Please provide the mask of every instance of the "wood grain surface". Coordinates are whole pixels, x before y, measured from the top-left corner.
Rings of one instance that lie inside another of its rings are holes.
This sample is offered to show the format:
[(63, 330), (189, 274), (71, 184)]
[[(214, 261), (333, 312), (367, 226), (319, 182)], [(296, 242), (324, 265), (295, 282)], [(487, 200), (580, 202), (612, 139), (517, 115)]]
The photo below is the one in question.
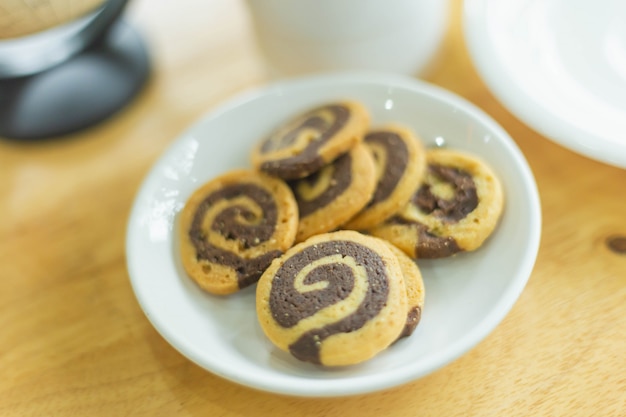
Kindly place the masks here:
[(149, 41), (155, 71), (147, 88), (131, 105), (115, 117), (87, 131), (59, 140), (29, 145), (0, 139), (0, 416), (453, 416), (626, 416), (626, 252), (620, 237), (626, 236), (626, 170), (603, 165), (553, 144), (508, 113), (485, 88), (469, 60), (460, 28), (461, 0), (455, 0), (449, 33), (436, 65), (426, 79), (464, 96), (494, 117), (519, 144), (536, 176), (542, 202), (543, 230), (539, 255), (529, 283), (513, 309), (496, 330), (470, 352), (439, 371), (401, 387), (369, 395), (332, 399), (306, 399), (274, 395), (242, 387), (210, 374), (184, 358), (158, 335), (141, 311), (131, 289), (125, 263), (125, 234), (129, 211), (139, 184), (157, 157), (190, 123), (234, 93), (268, 82), (253, 41), (247, 12), (241, 2), (232, 0), (134, 1), (128, 16)]

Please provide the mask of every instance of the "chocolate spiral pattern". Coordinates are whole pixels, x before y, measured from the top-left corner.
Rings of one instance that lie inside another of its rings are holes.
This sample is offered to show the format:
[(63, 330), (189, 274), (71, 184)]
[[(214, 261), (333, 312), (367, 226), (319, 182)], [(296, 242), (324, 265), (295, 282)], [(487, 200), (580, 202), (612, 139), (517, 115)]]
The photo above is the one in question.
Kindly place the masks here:
[[(441, 219), (445, 222), (455, 223), (466, 217), (470, 213), (477, 207), (479, 201), (476, 186), (471, 174), (459, 168), (434, 164), (428, 164), (428, 173), (431, 178), (436, 178), (436, 183), (425, 182), (419, 189), (412, 199), (412, 203), (416, 206), (423, 212), (434, 216)], [(439, 184), (444, 191), (437, 192), (436, 188)]]
[(301, 180), (289, 182), (298, 203), (300, 217), (303, 218), (327, 206), (345, 191), (349, 186), (352, 180), (352, 155), (349, 153), (338, 158), (335, 162), (324, 167), (315, 173)]
[[(424, 214), (436, 217), (445, 223), (457, 223), (478, 207), (478, 199), (476, 185), (471, 175), (467, 172), (458, 168), (436, 164), (428, 164), (428, 170), (427, 179), (413, 196), (411, 203)], [(418, 233), (416, 252), (423, 258), (438, 258), (450, 256), (462, 250), (452, 236), (440, 236), (434, 233), (424, 224), (418, 221), (395, 216), (390, 222), (397, 224), (414, 225)]]
[(334, 135), (346, 122), (349, 116), (349, 109), (345, 106), (336, 104), (334, 105), (328, 105), (317, 108), (306, 113), (286, 128), (280, 130), (266, 139), (262, 144), (260, 149), (262, 153), (266, 153), (291, 147), (301, 142), (303, 137), (308, 139), (315, 138), (307, 146), (307, 150), (314, 151), (322, 145)]
[[(409, 204), (426, 216), (432, 216), (444, 223), (453, 224), (462, 220), (478, 206), (478, 198), (476, 186), (471, 174), (459, 168), (432, 163), (428, 165), (426, 179), (414, 195)], [(419, 220), (398, 214), (388, 220), (387, 224), (409, 226), (415, 229), (416, 236), (415, 254), (421, 258), (439, 258), (451, 256), (463, 250), (453, 236), (438, 235), (425, 224)]]
[(261, 157), (265, 159), (258, 167), (263, 171), (276, 176), (287, 179), (301, 178), (307, 174), (318, 170), (327, 163), (320, 154), (320, 149), (340, 131), (347, 123), (351, 115), (350, 109), (346, 106), (341, 104), (332, 104), (320, 107), (308, 112), (291, 123), (273, 133), (260, 144), (259, 151)]
[(281, 255), (282, 251), (274, 250), (255, 256), (259, 251), (258, 247), (274, 237), (278, 218), (277, 204), (272, 194), (258, 185), (241, 183), (228, 185), (211, 193), (200, 203), (195, 213), (189, 232), (189, 237), (196, 250), (198, 259), (230, 267), (236, 271), (239, 288), (243, 288), (257, 281), (260, 276), (273, 259)]
[(364, 209), (343, 226), (347, 228), (357, 230), (367, 230), (380, 224), (401, 210), (408, 202), (419, 186), (426, 170), (426, 154), (420, 140), (410, 129), (397, 125), (388, 125), (369, 132), (364, 139), (364, 143), (367, 147), (375, 162), (376, 182), (374, 193)]
[(424, 224), (416, 220), (407, 219), (399, 215), (397, 215), (388, 220), (386, 224), (391, 225), (409, 226), (414, 228), (416, 234), (417, 242), (413, 251), (412, 256), (429, 259), (448, 257), (457, 253), (462, 250), (456, 241), (453, 236), (440, 236), (430, 232), (428, 227)]
[(409, 256), (415, 258), (440, 258), (449, 256), (461, 251), (473, 251), (480, 247), (496, 228), (504, 207), (504, 196), (502, 185), (492, 169), (485, 162), (472, 155), (458, 150), (437, 148), (428, 150), (426, 157), (427, 161), (426, 173), (420, 186), (405, 207), (385, 222), (369, 230), (372, 235), (388, 240), (404, 251)]
[(303, 361), (320, 364), (320, 350), (325, 339), (332, 335), (357, 331), (379, 314), (388, 301), (389, 285), (385, 262), (375, 251), (359, 243), (347, 240), (339, 240), (318, 243), (305, 248), (291, 257), (277, 270), (272, 281), (269, 299), (269, 307), (273, 318), (283, 328), (292, 328), (314, 317), (323, 316), (319, 323), (321, 327), (311, 321), (311, 326), (304, 326), (300, 335), (289, 347), (290, 354)]
[(408, 148), (404, 142), (397, 133), (389, 131), (376, 131), (370, 133), (365, 137), (364, 141), (372, 150), (378, 169), (378, 177), (377, 186), (373, 196), (367, 205), (370, 207), (378, 203), (387, 199), (395, 189), (406, 170), (409, 162)]
[(310, 176), (288, 183), (296, 199), (300, 215), (296, 237), (296, 242), (301, 242), (314, 235), (336, 230), (357, 214), (367, 203), (371, 197), (374, 190), (376, 178), (374, 161), (369, 151), (365, 145), (359, 143), (349, 151)]

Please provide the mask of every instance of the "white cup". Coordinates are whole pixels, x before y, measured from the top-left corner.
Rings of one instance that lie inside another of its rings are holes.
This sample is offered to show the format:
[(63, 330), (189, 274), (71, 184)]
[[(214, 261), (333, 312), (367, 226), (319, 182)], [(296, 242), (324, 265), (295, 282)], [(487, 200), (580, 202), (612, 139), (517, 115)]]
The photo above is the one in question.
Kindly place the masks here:
[(322, 71), (360, 69), (400, 73), (419, 76), (433, 60), (447, 29), (449, 0), (247, 0), (259, 47), (267, 62), (270, 72), (276, 76), (290, 76)]

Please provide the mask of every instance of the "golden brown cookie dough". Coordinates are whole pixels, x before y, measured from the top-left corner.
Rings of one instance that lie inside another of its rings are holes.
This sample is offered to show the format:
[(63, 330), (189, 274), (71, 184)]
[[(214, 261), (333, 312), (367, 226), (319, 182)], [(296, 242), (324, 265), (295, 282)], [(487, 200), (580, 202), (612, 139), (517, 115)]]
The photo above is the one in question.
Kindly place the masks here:
[(189, 276), (207, 291), (216, 294), (228, 294), (255, 283), (274, 258), (283, 254), (294, 242), (298, 220), (297, 206), (291, 190), (282, 180), (247, 170), (237, 170), (225, 174), (206, 183), (191, 195), (180, 215), (181, 258), (184, 267)]
[(376, 165), (377, 184), (372, 198), (367, 205), (359, 214), (343, 226), (348, 229), (365, 230), (374, 227), (390, 217), (406, 205), (419, 186), (425, 172), (426, 164), (425, 149), (414, 133), (408, 129), (397, 125), (390, 125), (372, 130), (365, 135), (364, 142), (373, 155)]
[(371, 198), (376, 182), (374, 161), (364, 144), (357, 144), (354, 148), (317, 172), (305, 178), (289, 182), (298, 204), (300, 218), (296, 240), (300, 242), (315, 234), (333, 231), (361, 210)]
[(502, 188), (499, 180), (490, 167), (475, 157), (463, 152), (447, 149), (434, 149), (427, 152), (427, 172), (422, 184), (405, 208), (384, 223), (370, 230), (371, 234), (387, 240), (401, 249), (412, 258), (440, 258), (453, 255), (461, 251), (472, 251), (480, 247), (495, 229), (503, 209), (504, 200)]
[(355, 364), (371, 358), (397, 340), (406, 323), (407, 313), (407, 295), (399, 262), (386, 244), (378, 239), (352, 231), (341, 231), (315, 236), (293, 247), (282, 256), (274, 261), (259, 280), (256, 297), (257, 315), (262, 328), (269, 339), (279, 348), (290, 353), (299, 360), (327, 366), (338, 366)]
[(369, 113), (360, 103), (352, 101), (343, 101), (320, 106), (294, 118), (278, 128), (260, 143), (252, 153), (252, 163), (254, 167), (271, 175), (286, 179), (296, 179), (305, 177), (317, 171), (346, 152), (362, 140), (369, 124)]
[(422, 312), (424, 307), (425, 292), (424, 285), (420, 269), (414, 260), (408, 257), (404, 252), (385, 240), (380, 239), (387, 244), (399, 261), (403, 276), (407, 293), (408, 310), (406, 323), (402, 332), (399, 337), (401, 338), (410, 336), (414, 331), (421, 319)]

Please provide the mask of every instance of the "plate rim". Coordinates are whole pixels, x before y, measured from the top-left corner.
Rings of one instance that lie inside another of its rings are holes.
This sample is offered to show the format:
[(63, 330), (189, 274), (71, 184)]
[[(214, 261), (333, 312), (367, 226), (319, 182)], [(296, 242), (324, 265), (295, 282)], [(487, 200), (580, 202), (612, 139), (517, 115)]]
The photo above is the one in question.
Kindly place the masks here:
[[(367, 71), (342, 71), (288, 79), (253, 88), (235, 95), (229, 99), (211, 108), (173, 139), (149, 168), (136, 193), (128, 219), (125, 239), (127, 270), (132, 289), (143, 313), (156, 331), (176, 350), (186, 358), (207, 371), (237, 384), (261, 391), (300, 397), (336, 397), (369, 393), (402, 385), (427, 375), (457, 359), (473, 348), (497, 327), (513, 307), (526, 285), (534, 267), (539, 249), (542, 225), (540, 197), (534, 176), (523, 154), (515, 142), (501, 126), (485, 112), (464, 98), (448, 90), (425, 81), (400, 75)], [(150, 308), (139, 288), (136, 276), (139, 266), (133, 261), (131, 243), (138, 228), (134, 227), (140, 213), (141, 200), (146, 198), (150, 184), (158, 179), (158, 168), (178, 146), (194, 137), (193, 133), (202, 125), (241, 105), (265, 95), (275, 93), (280, 90), (315, 85), (327, 85), (332, 83), (373, 84), (409, 89), (442, 100), (467, 114), (503, 139), (503, 144), (517, 163), (530, 200), (529, 205), (536, 220), (535, 227), (531, 229), (527, 249), (520, 261), (521, 267), (510, 281), (502, 297), (492, 307), (490, 313), (465, 336), (438, 353), (436, 360), (419, 372), (414, 372), (410, 366), (377, 375), (395, 374), (393, 381), (381, 376), (379, 382), (368, 376), (364, 382), (361, 377), (348, 377), (340, 379), (323, 379), (325, 385), (315, 390), (306, 387), (259, 384), (254, 378), (242, 378), (240, 373), (232, 372), (228, 366), (215, 366), (209, 369), (193, 350), (181, 348), (166, 330), (152, 319)]]
[(462, 20), (462, 29), (466, 46), (473, 64), (481, 78), (500, 103), (514, 116), (529, 127), (548, 139), (564, 148), (591, 159), (613, 166), (626, 169), (626, 143), (622, 144), (613, 141), (602, 136), (589, 133), (577, 128), (567, 120), (534, 110), (533, 101), (524, 91), (515, 84), (514, 80), (502, 66), (498, 64), (499, 60), (494, 58), (496, 55), (491, 46), (490, 37), (487, 32), (487, 20), (485, 11), (488, 0), (466, 0), (463, 5)]

